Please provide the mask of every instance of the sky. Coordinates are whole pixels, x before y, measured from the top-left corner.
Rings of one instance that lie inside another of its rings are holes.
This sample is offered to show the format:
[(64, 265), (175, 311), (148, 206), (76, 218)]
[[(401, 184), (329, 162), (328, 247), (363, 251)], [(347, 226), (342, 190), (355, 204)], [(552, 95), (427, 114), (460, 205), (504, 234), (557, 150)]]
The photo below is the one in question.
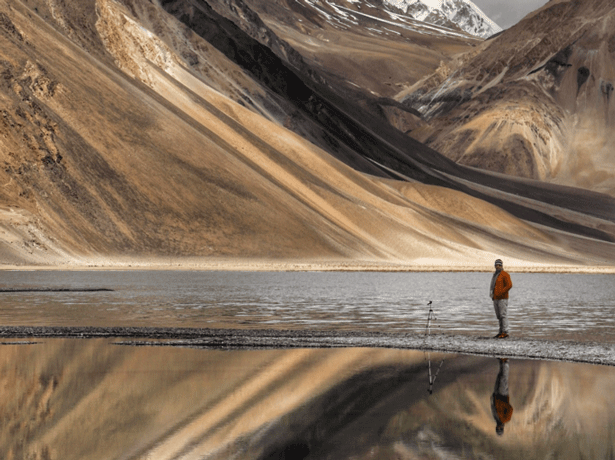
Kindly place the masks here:
[(546, 4), (548, 0), (472, 0), (474, 4), (480, 8), (486, 15), (504, 29), (506, 29), (516, 24), (524, 17), (531, 12), (541, 7)]

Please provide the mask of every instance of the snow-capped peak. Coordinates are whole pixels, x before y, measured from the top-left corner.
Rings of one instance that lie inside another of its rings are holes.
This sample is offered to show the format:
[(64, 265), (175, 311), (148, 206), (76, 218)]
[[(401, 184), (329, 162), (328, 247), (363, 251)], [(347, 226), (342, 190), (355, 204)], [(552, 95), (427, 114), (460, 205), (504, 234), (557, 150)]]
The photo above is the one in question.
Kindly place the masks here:
[(446, 26), (447, 24), (456, 26), (470, 34), (486, 38), (502, 30), (502, 28), (493, 21), (470, 0), (385, 0), (385, 2), (403, 11), (418, 20)]

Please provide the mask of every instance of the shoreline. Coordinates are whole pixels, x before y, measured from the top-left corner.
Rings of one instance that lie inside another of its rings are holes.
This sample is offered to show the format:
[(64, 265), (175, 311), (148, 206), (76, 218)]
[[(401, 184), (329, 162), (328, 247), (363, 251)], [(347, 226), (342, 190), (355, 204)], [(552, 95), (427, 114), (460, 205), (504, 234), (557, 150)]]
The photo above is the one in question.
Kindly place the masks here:
[[(292, 262), (288, 261), (244, 260), (188, 260), (181, 262), (173, 262), (165, 263), (158, 260), (149, 262), (137, 261), (128, 262), (116, 261), (104, 261), (84, 263), (48, 264), (0, 264), (0, 271), (205, 271), (285, 272), (443, 272), (493, 272), (493, 267), (489, 264), (423, 264), (359, 261), (355, 262), (337, 261)], [(507, 271), (515, 273), (590, 274), (615, 274), (615, 266), (562, 265), (527, 263), (507, 263), (506, 267)]]
[(9, 345), (30, 344), (34, 342), (4, 342), (4, 339), (51, 339), (56, 338), (95, 339), (99, 338), (114, 339), (124, 339), (113, 344), (133, 346), (173, 346), (220, 350), (240, 350), (298, 348), (389, 348), (507, 358), (560, 361), (615, 366), (615, 344), (592, 342), (580, 342), (556, 340), (542, 340), (521, 338), (495, 339), (490, 337), (444, 334), (394, 334), (339, 331), (316, 331), (294, 330), (180, 328), (114, 327), (70, 327), (0, 326), (0, 344)]

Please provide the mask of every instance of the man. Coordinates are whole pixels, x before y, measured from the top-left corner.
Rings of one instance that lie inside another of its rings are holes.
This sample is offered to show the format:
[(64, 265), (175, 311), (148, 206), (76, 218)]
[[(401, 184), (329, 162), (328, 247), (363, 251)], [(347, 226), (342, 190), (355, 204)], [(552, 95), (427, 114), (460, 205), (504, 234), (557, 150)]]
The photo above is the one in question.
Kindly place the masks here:
[(490, 296), (493, 301), (495, 312), (499, 322), (499, 332), (494, 338), (507, 338), (509, 335), (509, 326), (507, 312), (509, 294), (508, 293), (513, 286), (509, 274), (503, 270), (503, 263), (501, 259), (497, 259), (495, 262), (495, 272), (492, 278), (490, 288)]
[(508, 360), (500, 358), (499, 361), (500, 368), (496, 380), (494, 391), (491, 397), (491, 404), (492, 414), (496, 423), (496, 432), (499, 436), (503, 435), (505, 424), (509, 422), (512, 418), (513, 408), (510, 403), (508, 383), (509, 375), (509, 367)]

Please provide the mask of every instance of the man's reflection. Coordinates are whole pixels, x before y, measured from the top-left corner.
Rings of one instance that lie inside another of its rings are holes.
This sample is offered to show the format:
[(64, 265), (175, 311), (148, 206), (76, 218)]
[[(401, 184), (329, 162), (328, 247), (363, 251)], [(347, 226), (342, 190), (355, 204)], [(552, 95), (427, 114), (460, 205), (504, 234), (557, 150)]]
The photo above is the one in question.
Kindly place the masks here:
[(504, 425), (511, 420), (513, 409), (509, 401), (509, 388), (508, 384), (509, 374), (509, 364), (507, 359), (503, 359), (499, 358), (499, 372), (496, 379), (494, 391), (491, 397), (491, 403), (492, 413), (496, 423), (496, 433), (501, 436), (504, 431)]

